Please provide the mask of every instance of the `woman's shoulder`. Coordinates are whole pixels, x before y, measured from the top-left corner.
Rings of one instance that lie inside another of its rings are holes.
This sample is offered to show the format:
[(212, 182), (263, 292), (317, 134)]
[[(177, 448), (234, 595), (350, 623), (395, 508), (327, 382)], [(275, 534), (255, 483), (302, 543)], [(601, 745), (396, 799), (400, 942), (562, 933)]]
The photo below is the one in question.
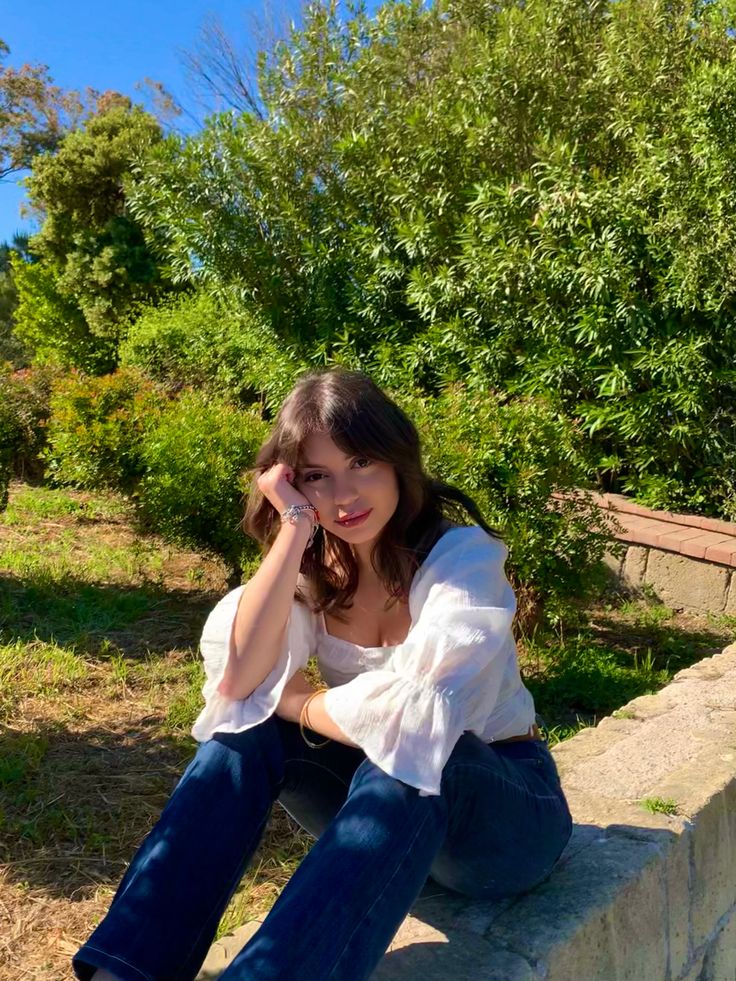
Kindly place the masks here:
[(452, 524), (438, 540), (427, 556), (419, 570), (412, 585), (427, 584), (439, 580), (451, 579), (460, 582), (482, 575), (495, 568), (503, 568), (509, 550), (503, 540), (488, 534), (481, 526)]
[(478, 525), (462, 525), (450, 522), (447, 528), (439, 539), (427, 558), (432, 559), (437, 559), (450, 553), (472, 553), (484, 552), (490, 555), (507, 554), (508, 550), (503, 539), (489, 534)]

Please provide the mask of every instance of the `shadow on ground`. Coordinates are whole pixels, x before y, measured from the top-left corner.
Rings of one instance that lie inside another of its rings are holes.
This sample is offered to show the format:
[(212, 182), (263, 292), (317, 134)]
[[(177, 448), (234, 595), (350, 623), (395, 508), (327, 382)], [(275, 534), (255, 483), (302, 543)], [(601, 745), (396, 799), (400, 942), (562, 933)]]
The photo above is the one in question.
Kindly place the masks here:
[(156, 585), (94, 584), (68, 576), (61, 579), (50, 579), (42, 576), (22, 578), (6, 573), (0, 573), (0, 643), (40, 641), (75, 647), (92, 657), (109, 655), (111, 651), (129, 656), (196, 646), (206, 617), (222, 593), (180, 589), (166, 589)]
[(117, 728), (95, 725), (74, 731), (59, 723), (36, 723), (32, 730), (24, 731), (4, 726), (0, 728), (0, 793), (2, 797), (4, 825), (0, 845), (0, 857), (10, 880), (42, 888), (51, 896), (78, 894), (80, 889), (92, 892), (98, 885), (116, 885), (132, 855), (131, 843), (140, 841), (154, 823), (195, 747), (194, 740), (183, 735), (162, 734), (159, 719), (137, 720), (135, 727), (121, 725)]

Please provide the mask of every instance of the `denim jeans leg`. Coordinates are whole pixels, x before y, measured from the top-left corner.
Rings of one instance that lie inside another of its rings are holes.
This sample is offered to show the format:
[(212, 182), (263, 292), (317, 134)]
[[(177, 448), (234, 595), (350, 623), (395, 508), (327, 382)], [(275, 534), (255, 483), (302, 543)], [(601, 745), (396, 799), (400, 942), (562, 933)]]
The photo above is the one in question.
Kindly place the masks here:
[(450, 815), (447, 836), (432, 865), (429, 876), (440, 885), (474, 899), (499, 900), (529, 891), (548, 877), (570, 838), (573, 824), (554, 760), (545, 740), (534, 740), (500, 744), (486, 744), (474, 734), (466, 732), (459, 739), (443, 771), (442, 792), (447, 799)]
[(238, 734), (216, 733), (213, 739), (201, 744), (167, 803), (156, 825), (144, 840), (120, 884), (106, 916), (72, 960), (76, 977), (85, 981), (101, 966), (125, 981), (189, 981), (196, 976), (214, 936), (220, 918), (259, 843), (283, 779), (284, 750), (277, 720), (274, 716), (262, 724)]
[(283, 981), (288, 978), (303, 981), (364, 981), (371, 975), (426, 882), (430, 866), (446, 834), (448, 819), (447, 804), (441, 796), (420, 797), (417, 789), (389, 776), (367, 758), (356, 769), (344, 804), (291, 877), (264, 922), (222, 975), (220, 981)]
[[(313, 749), (307, 746), (296, 724), (283, 723), (286, 754), (283, 785), (277, 801), (288, 815), (314, 838), (318, 839), (344, 804), (355, 772), (366, 756), (362, 750), (333, 740), (321, 749)], [(314, 733), (312, 738), (320, 739), (319, 734)]]

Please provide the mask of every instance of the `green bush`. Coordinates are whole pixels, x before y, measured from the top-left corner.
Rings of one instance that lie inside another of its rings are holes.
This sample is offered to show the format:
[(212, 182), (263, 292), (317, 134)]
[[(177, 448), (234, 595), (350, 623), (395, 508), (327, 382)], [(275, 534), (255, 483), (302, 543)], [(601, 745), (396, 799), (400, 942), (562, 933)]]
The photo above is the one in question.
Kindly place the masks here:
[[(7, 447), (0, 442), (0, 511), (3, 511), (7, 506), (9, 485), (12, 474), (12, 457)], [(5, 437), (3, 432), (5, 421), (3, 408), (0, 406), (0, 441)]]
[(114, 370), (116, 354), (114, 341), (107, 337), (99, 337), (93, 334), (77, 306), (60, 292), (54, 272), (39, 262), (27, 262), (15, 254), (10, 261), (18, 294), (18, 303), (14, 313), (14, 335), (32, 354), (34, 362), (78, 367), (86, 372), (98, 374)]
[(88, 488), (116, 488), (127, 492), (134, 487), (142, 472), (140, 453), (141, 438), (148, 427), (154, 425), (167, 400), (160, 390), (138, 373), (130, 370), (121, 370), (105, 376), (91, 377), (75, 372), (55, 385), (51, 399), (51, 416), (48, 427), (48, 446), (44, 454), (47, 464), (47, 474), (53, 483)]
[(736, 246), (736, 62), (733, 56), (735, 5), (666, 0), (501, 0), (452, 0), (387, 2), (369, 16), (359, 5), (343, 16), (335, 0), (309, 3), (301, 27), (262, 58), (258, 81), (259, 111), (213, 114), (200, 132), (183, 139), (169, 135), (139, 166), (130, 208), (162, 245), (177, 280), (242, 297), (285, 345), (296, 344), (315, 365), (337, 360), (367, 369), (382, 384), (419, 386), (427, 393), (471, 376), (488, 387), (524, 394), (551, 393), (594, 448), (595, 479), (600, 489), (627, 492), (650, 504), (736, 518), (736, 359), (734, 250)]
[(46, 440), (46, 426), (50, 410), (51, 389), (54, 381), (60, 377), (59, 370), (51, 366), (37, 366), (16, 371), (7, 362), (0, 365), (0, 455), (4, 486), (14, 476), (29, 481), (38, 481), (43, 475), (42, 451)]
[(171, 539), (193, 547), (210, 550), (222, 556), (236, 572), (254, 554), (255, 547), (239, 528), (242, 512), (242, 498), (245, 488), (241, 476), (244, 469), (251, 464), (267, 433), (267, 426), (256, 409), (241, 409), (218, 398), (189, 390), (162, 416), (157, 425), (146, 433), (142, 441), (141, 456), (145, 472), (138, 489), (138, 502), (141, 515), (147, 527)]
[(455, 383), (433, 398), (395, 393), (395, 398), (415, 421), (421, 433), (426, 470), (463, 490), (476, 501), (489, 524), (500, 530), (509, 548), (509, 571), (518, 594), (519, 623), (525, 632), (541, 619), (557, 624), (572, 603), (588, 595), (598, 581), (597, 568), (605, 548), (610, 546), (610, 529), (603, 514), (586, 494), (576, 500), (552, 501), (552, 493), (570, 491), (586, 484), (590, 467), (579, 432), (549, 399), (541, 397), (512, 399), (492, 391), (476, 391)]
[(287, 349), (268, 326), (244, 311), (233, 301), (226, 302), (204, 292), (188, 293), (160, 306), (148, 308), (131, 326), (120, 351), (120, 365), (140, 369), (148, 376), (176, 389), (185, 386), (199, 387), (230, 401), (249, 403), (259, 400), (275, 410), (289, 390), (297, 374), (306, 367), (292, 350)]

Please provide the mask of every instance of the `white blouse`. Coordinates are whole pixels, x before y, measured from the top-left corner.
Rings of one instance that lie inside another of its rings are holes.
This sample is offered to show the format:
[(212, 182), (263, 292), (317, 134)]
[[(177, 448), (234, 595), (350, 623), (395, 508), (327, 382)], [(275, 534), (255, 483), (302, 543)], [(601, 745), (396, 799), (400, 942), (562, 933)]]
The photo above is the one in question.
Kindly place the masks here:
[(237, 733), (259, 724), (275, 712), (285, 685), (315, 654), (322, 678), (329, 688), (324, 697), (324, 709), (344, 733), (384, 772), (418, 789), (421, 796), (439, 795), (442, 771), (462, 732), (471, 731), (487, 742), (528, 732), (536, 717), (533, 697), (521, 681), (512, 626), (517, 601), (503, 569), (509, 551), (503, 542), (488, 535), (478, 526), (453, 527), (438, 540), (412, 579), (409, 594), (411, 626), (405, 641), (392, 647), (364, 648), (328, 634), (323, 617), (294, 600), (279, 658), (269, 675), (247, 698), (232, 700), (216, 691), (224, 673), (237, 606), (246, 584), (231, 591), (213, 608), (202, 631), (201, 649), (205, 664), (204, 706), (191, 731), (198, 741), (210, 739), (215, 731)]

